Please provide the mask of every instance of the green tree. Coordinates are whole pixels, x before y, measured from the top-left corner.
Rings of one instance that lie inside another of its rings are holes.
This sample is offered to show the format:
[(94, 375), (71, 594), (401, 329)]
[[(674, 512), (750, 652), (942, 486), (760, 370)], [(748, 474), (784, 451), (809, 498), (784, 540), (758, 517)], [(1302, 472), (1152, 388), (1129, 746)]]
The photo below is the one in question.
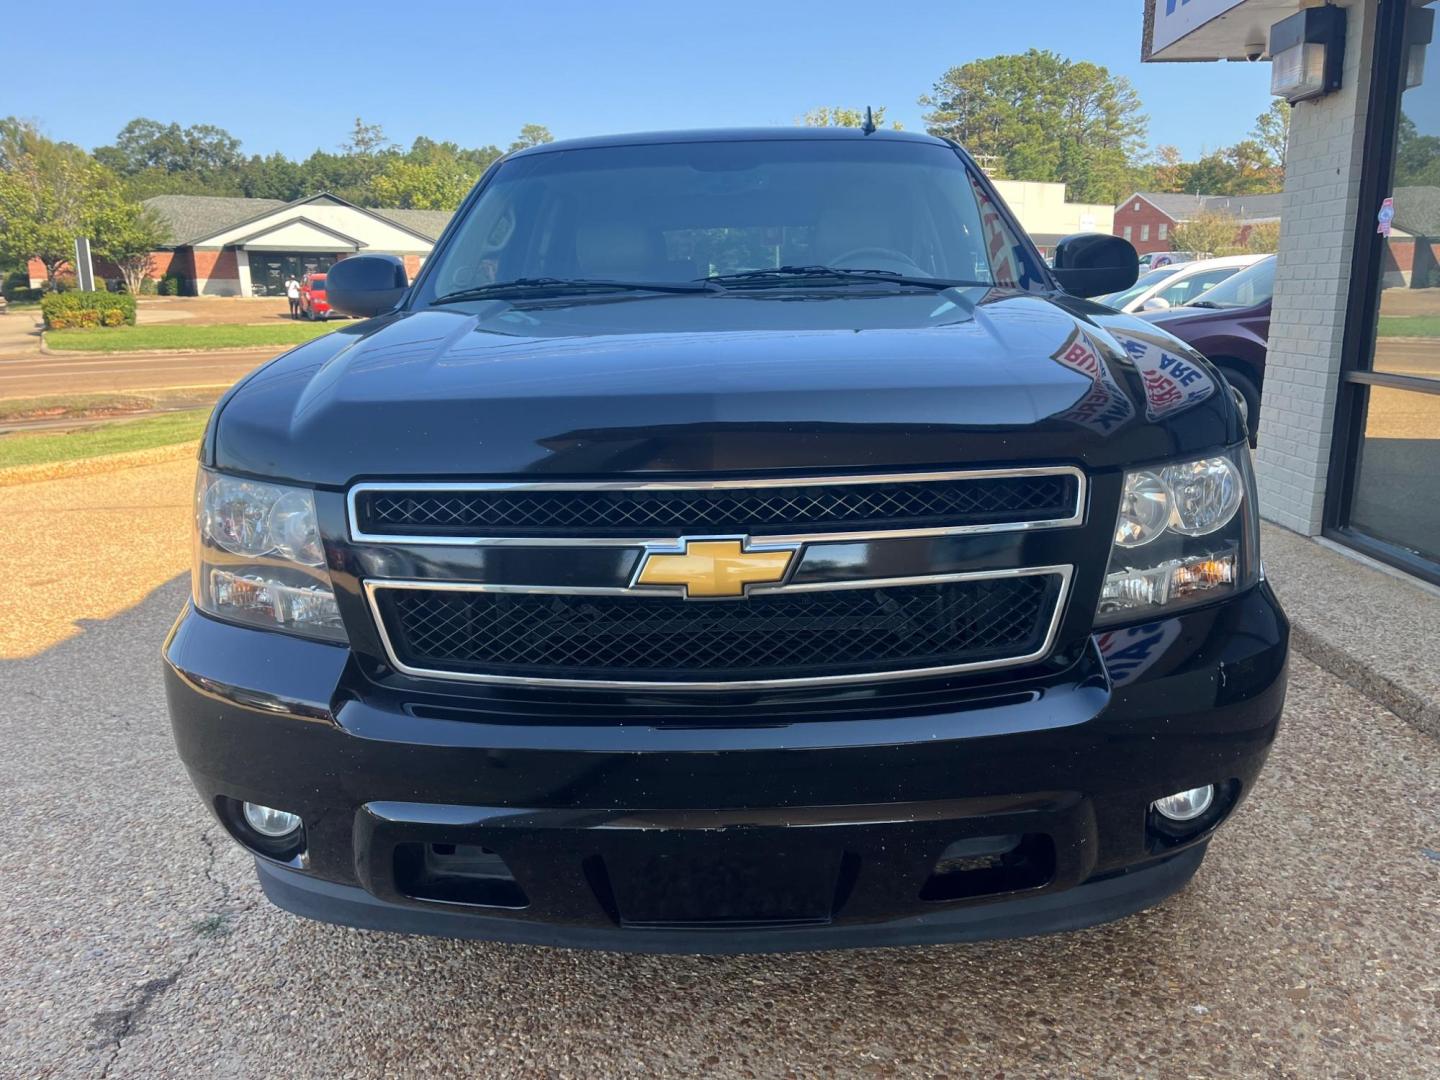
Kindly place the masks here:
[(364, 123), (361, 118), (357, 116), (350, 134), (345, 142), (341, 144), (341, 148), (348, 156), (373, 157), (393, 149), (394, 145), (386, 136), (381, 125)]
[(147, 170), (156, 170), (171, 174), (183, 174), (202, 179), (238, 167), (244, 159), (239, 151), (240, 141), (227, 131), (214, 125), (200, 124), (183, 128), (177, 123), (166, 124), (147, 118), (137, 118), (126, 124), (118, 134), (114, 145), (97, 148), (94, 154), (96, 161), (122, 176), (129, 177)]
[(1283, 165), (1272, 158), (1263, 144), (1254, 139), (1244, 139), (1229, 147), (1223, 153), (1232, 170), (1232, 176), (1228, 188), (1220, 194), (1239, 195), (1280, 192), (1283, 188)]
[(129, 198), (117, 178), (102, 168), (94, 175), (94, 189), (91, 196), (90, 224), (94, 254), (114, 264), (120, 272), (127, 289), (133, 297), (140, 295), (142, 284), (153, 267), (153, 252), (171, 239), (168, 228), (154, 212)]
[(946, 71), (919, 103), (930, 108), (925, 118), (929, 133), (954, 139), (989, 164), (996, 175), (1019, 180), (1058, 181), (1070, 184), (1071, 197), (1079, 201), (1115, 202), (1135, 180), (1148, 124), (1138, 96), (1127, 79), (1111, 75), (1107, 68), (1085, 61), (1072, 61), (1053, 52), (1032, 49), (1023, 54), (995, 56), (956, 67)]
[[(799, 123), (804, 126), (815, 127), (847, 127), (858, 128), (862, 126), (864, 121), (864, 110), (837, 106), (821, 106), (808, 111), (799, 118)], [(879, 106), (872, 109), (872, 119), (877, 127), (884, 126), (885, 106)], [(902, 125), (898, 122), (894, 122), (890, 125), (893, 130), (902, 130)]]
[(322, 192), (329, 192), (358, 205), (376, 206), (371, 189), (371, 180), (383, 162), (358, 155), (338, 154), (317, 150), (300, 165), (301, 179), (301, 195), (313, 195)]
[(1185, 191), (1189, 193), (1207, 195), (1230, 194), (1236, 178), (1236, 166), (1223, 149), (1207, 153), (1188, 165), (1188, 173)]
[(75, 238), (93, 235), (98, 209), (96, 196), (108, 173), (75, 145), (48, 140), (31, 124), (10, 118), (0, 122), (0, 255), (22, 264), (33, 257), (43, 262), (48, 281), (53, 287), (59, 267), (72, 259)]
[(372, 191), (378, 205), (384, 207), (454, 210), (482, 173), (480, 168), (454, 155), (444, 155), (425, 161), (397, 157), (388, 161), (372, 180)]
[(1279, 246), (1280, 230), (1280, 222), (1260, 222), (1250, 226), (1247, 234), (1245, 245), (1249, 252), (1259, 254), (1270, 254), (1276, 252)]
[(1292, 108), (1284, 99), (1276, 98), (1267, 110), (1258, 117), (1249, 137), (1262, 147), (1271, 160), (1272, 164), (1282, 171), (1282, 175), (1288, 139)]
[(509, 147), (509, 151), (512, 152), (554, 141), (554, 137), (545, 125), (533, 124), (525, 124)]
[(293, 201), (305, 194), (305, 175), (303, 167), (278, 151), (267, 156), (253, 155), (238, 172), (237, 177), (240, 193), (247, 197)]
[(1161, 145), (1155, 149), (1153, 160), (1148, 168), (1148, 175), (1141, 186), (1147, 190), (1170, 193), (1179, 193), (1189, 190), (1191, 166), (1184, 162), (1180, 149), (1172, 145)]
[(1238, 240), (1241, 229), (1238, 219), (1234, 215), (1208, 211), (1197, 214), (1194, 218), (1176, 225), (1170, 232), (1171, 248), (1178, 251), (1193, 251), (1204, 255), (1217, 256), (1236, 254), (1245, 250)]
[(1433, 135), (1421, 135), (1414, 121), (1402, 113), (1398, 128), (1397, 153), (1395, 172), (1395, 187), (1418, 186), (1440, 187), (1440, 137)]

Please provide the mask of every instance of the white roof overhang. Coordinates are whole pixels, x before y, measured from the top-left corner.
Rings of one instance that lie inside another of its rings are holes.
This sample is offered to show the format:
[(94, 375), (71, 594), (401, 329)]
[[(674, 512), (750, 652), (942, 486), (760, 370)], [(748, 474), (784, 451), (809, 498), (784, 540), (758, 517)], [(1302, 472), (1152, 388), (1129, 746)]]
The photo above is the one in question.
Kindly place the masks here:
[(273, 224), (248, 235), (229, 240), (228, 244), (251, 250), (332, 252), (342, 250), (357, 251), (367, 246), (365, 243), (304, 216), (297, 216)]
[(1271, 25), (1301, 9), (1301, 0), (1147, 0), (1143, 42), (1143, 59), (1147, 61), (1258, 60), (1255, 47), (1268, 54), (1269, 33)]

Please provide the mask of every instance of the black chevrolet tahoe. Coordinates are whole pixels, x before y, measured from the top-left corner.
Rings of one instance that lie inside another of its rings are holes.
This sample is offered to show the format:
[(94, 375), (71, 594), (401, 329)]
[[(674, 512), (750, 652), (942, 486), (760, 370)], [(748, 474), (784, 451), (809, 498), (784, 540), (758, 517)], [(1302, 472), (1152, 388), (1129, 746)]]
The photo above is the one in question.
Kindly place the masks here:
[(504, 157), (476, 184), (413, 282), (393, 255), (352, 255), (329, 271), (330, 304), (366, 318), (269, 361), (225, 395), (207, 427), (196, 488), (193, 595), (164, 646), (168, 703), (178, 750), (209, 811), (254, 856), (265, 894), (290, 912), (356, 927), (557, 945), (673, 952), (767, 951), (990, 938), (1071, 929), (1132, 913), (1181, 889), (1259, 774), (1282, 714), (1289, 629), (1260, 565), (1255, 492), (1241, 411), (1218, 370), (1162, 329), (1083, 299), (1127, 286), (1137, 274), (1134, 250), (1117, 238), (1086, 233), (1061, 241), (1049, 269), (981, 171), (958, 145), (916, 133), (816, 129), (655, 134), (549, 143)]

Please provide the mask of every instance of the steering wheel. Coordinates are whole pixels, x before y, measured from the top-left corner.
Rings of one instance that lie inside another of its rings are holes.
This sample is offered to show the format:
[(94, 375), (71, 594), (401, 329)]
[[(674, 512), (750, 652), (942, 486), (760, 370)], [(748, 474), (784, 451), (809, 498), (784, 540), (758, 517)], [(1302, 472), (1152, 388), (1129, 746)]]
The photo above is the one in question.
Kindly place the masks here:
[[(840, 254), (830, 261), (829, 265), (838, 268), (873, 269), (894, 270), (894, 266), (875, 266), (870, 264), (875, 260), (899, 264), (898, 273), (917, 273), (926, 277), (926, 272), (908, 255), (898, 250), (875, 246), (855, 248)], [(851, 259), (869, 259), (870, 262), (851, 263)]]

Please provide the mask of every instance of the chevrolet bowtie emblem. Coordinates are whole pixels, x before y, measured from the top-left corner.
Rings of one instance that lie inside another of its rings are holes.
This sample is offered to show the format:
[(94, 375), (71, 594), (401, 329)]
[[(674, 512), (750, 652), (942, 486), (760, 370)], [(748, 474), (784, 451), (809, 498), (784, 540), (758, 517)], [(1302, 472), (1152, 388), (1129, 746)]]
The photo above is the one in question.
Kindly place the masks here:
[(748, 585), (778, 583), (784, 579), (795, 553), (795, 548), (747, 551), (741, 539), (684, 540), (682, 552), (647, 551), (634, 581), (635, 586), (683, 586), (687, 599), (742, 597)]

